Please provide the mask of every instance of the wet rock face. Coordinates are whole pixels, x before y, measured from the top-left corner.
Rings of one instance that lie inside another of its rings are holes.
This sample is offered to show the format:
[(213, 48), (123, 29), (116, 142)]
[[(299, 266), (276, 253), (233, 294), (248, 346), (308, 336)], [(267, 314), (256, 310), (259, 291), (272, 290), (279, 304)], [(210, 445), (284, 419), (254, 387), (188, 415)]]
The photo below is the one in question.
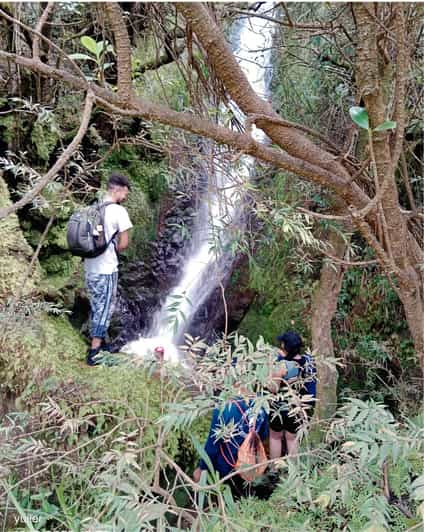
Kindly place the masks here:
[(222, 283), (225, 288), (225, 297), (228, 316), (226, 316), (221, 288), (217, 287), (211, 294), (206, 301), (199, 309), (194, 316), (187, 332), (193, 337), (198, 336), (205, 339), (206, 343), (210, 343), (225, 330), (227, 321), (228, 333), (236, 329), (246, 314), (256, 295), (255, 291), (248, 287), (249, 275), (247, 257), (240, 255), (235, 260)]

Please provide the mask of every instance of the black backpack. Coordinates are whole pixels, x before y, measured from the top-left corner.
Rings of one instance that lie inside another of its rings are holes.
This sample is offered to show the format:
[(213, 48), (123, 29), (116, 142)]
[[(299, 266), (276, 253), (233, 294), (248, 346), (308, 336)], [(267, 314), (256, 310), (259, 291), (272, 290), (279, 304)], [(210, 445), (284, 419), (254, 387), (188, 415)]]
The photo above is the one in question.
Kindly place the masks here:
[(68, 247), (72, 254), (78, 256), (86, 258), (93, 258), (98, 256), (105, 252), (111, 242), (118, 232), (117, 230), (109, 241), (106, 240), (104, 228), (104, 222), (105, 208), (115, 202), (108, 202), (100, 203), (98, 202), (73, 213), (68, 223), (67, 230), (67, 239)]

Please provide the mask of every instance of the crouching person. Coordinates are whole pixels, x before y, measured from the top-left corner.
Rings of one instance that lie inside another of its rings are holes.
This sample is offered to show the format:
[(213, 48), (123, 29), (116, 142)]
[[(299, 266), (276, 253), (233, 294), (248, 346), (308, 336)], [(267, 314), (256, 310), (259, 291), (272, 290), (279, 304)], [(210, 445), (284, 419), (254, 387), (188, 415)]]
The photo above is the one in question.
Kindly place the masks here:
[[(264, 473), (267, 459), (263, 444), (268, 435), (268, 416), (262, 408), (254, 412), (254, 401), (240, 398), (235, 398), (225, 404), (223, 411), (217, 408), (214, 409), (209, 434), (205, 446), (205, 450), (215, 470), (222, 479), (237, 469), (238, 473), (226, 481), (230, 486), (234, 496), (238, 497), (253, 494), (249, 482)], [(209, 469), (202, 458), (193, 475), (194, 481), (199, 482), (202, 471)], [(259, 465), (256, 467), (250, 467), (251, 463)]]

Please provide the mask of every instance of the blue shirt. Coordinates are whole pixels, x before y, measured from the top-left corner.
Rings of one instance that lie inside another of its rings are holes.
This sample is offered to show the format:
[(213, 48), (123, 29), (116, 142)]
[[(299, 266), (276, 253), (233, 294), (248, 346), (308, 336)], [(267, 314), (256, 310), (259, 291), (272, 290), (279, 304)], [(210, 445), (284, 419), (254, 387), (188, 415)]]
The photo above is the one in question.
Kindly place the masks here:
[[(245, 402), (244, 400), (235, 398), (232, 402), (228, 402), (221, 413), (218, 408), (214, 408), (209, 434), (205, 446), (205, 451), (208, 455), (214, 468), (219, 474), (221, 478), (233, 471), (237, 458), (238, 449), (249, 432), (249, 424), (253, 418), (251, 409), (254, 405), (253, 401)], [(265, 411), (261, 409), (258, 414), (256, 420), (255, 429), (262, 441), (266, 440), (268, 433), (268, 417)], [(217, 440), (215, 430), (224, 424), (228, 424), (233, 421), (235, 427), (234, 434), (228, 442), (221, 439)], [(202, 458), (199, 462), (199, 467), (204, 470), (209, 469)]]
[[(316, 377), (316, 367), (313, 358), (309, 355), (303, 354), (300, 359), (292, 361), (288, 360), (282, 355), (278, 353), (277, 361), (285, 361), (288, 372), (284, 379), (287, 380), (294, 377), (299, 376), (303, 379), (303, 390), (300, 391), (301, 395), (311, 395), (315, 399), (316, 397), (316, 388), (317, 384)], [(299, 367), (298, 374), (296, 375), (293, 367), (287, 363), (294, 363)]]

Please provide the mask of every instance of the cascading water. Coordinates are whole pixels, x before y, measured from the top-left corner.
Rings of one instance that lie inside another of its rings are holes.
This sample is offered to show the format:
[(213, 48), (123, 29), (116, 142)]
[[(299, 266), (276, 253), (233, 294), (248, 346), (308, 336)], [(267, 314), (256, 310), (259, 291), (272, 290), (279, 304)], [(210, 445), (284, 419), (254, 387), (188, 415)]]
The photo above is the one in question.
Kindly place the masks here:
[[(179, 361), (178, 345), (182, 342), (184, 333), (188, 328), (191, 319), (210, 294), (220, 283), (224, 273), (231, 265), (232, 259), (229, 255), (219, 251), (220, 247), (216, 242), (228, 227), (235, 223), (238, 216), (237, 210), (238, 186), (241, 182), (248, 180), (255, 161), (249, 157), (244, 157), (242, 163), (238, 165), (237, 170), (229, 168), (223, 171), (221, 167), (215, 167), (208, 177), (208, 190), (204, 195), (192, 236), (191, 251), (187, 254), (180, 280), (168, 295), (162, 308), (155, 314), (150, 329), (146, 335), (126, 345), (122, 351), (141, 356), (149, 355), (158, 346), (163, 346), (166, 360)], [(254, 17), (247, 17), (239, 21), (233, 32), (233, 49), (240, 65), (256, 93), (265, 98), (270, 65), (270, 46), (272, 35), (269, 21)], [(264, 140), (264, 133), (253, 126), (252, 136), (257, 140)], [(231, 104), (233, 112), (242, 123), (243, 115), (235, 104)], [(257, 13), (263, 13), (273, 6), (269, 3), (263, 3)]]

